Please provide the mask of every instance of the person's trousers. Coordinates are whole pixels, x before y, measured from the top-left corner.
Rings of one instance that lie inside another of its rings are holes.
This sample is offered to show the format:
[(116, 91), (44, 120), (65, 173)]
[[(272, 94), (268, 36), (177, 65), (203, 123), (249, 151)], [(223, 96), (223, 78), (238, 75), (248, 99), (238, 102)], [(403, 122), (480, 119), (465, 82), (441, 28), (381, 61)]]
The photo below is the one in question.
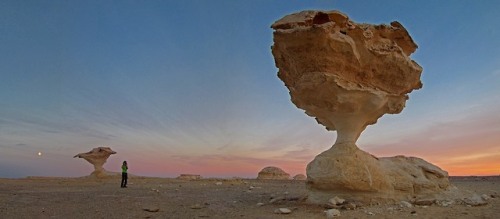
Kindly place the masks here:
[(126, 187), (127, 185), (127, 180), (128, 178), (127, 173), (122, 173), (121, 187)]

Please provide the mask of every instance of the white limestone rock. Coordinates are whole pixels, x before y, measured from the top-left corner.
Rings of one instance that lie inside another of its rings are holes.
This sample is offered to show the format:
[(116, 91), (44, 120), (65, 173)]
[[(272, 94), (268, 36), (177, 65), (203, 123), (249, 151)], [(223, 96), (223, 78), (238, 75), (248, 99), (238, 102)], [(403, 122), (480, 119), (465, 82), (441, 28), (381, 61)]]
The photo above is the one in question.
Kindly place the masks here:
[(279, 69), (278, 76), (290, 91), (291, 101), (308, 115), (313, 117), (328, 130), (337, 131), (337, 139), (333, 147), (317, 156), (307, 166), (307, 185), (309, 192), (309, 202), (321, 204), (327, 202), (332, 196), (337, 195), (362, 202), (388, 202), (404, 200), (408, 201), (411, 197), (446, 193), (451, 187), (448, 178), (448, 173), (438, 167), (419, 158), (400, 156), (385, 158), (379, 158), (357, 148), (356, 142), (363, 130), (369, 125), (375, 124), (384, 114), (398, 114), (404, 109), (409, 93), (422, 87), (420, 79), (422, 68), (409, 57), (418, 47), (403, 26), (395, 21), (388, 25), (375, 25), (352, 22), (347, 15), (337, 11), (304, 11), (288, 15), (277, 21), (271, 26), (274, 30), (274, 43), (272, 50), (276, 65)]
[(292, 211), (288, 208), (278, 208), (274, 210), (274, 213), (279, 214), (290, 214)]
[(476, 194), (475, 194), (470, 197), (464, 198), (463, 200), (466, 205), (475, 206), (479, 206), (486, 205), (489, 203), (480, 196)]
[(406, 201), (401, 201), (400, 204), (401, 207), (410, 208), (414, 207), (413, 206), (412, 204)]
[(338, 206), (344, 203), (345, 201), (345, 199), (340, 198), (336, 196), (328, 200), (328, 204), (327, 202), (328, 205), (333, 207)]
[(329, 219), (336, 217), (337, 217), (341, 216), (341, 212), (339, 210), (335, 209), (330, 209), (325, 211), (326, 215), (326, 218)]
[(92, 177), (102, 178), (107, 176), (116, 175), (105, 170), (103, 167), (107, 160), (112, 154), (116, 154), (115, 150), (114, 152), (110, 147), (96, 147), (98, 148), (94, 148), (90, 151), (85, 153), (80, 153), (74, 156), (74, 158), (83, 158), (94, 166), (94, 171), (89, 175)]

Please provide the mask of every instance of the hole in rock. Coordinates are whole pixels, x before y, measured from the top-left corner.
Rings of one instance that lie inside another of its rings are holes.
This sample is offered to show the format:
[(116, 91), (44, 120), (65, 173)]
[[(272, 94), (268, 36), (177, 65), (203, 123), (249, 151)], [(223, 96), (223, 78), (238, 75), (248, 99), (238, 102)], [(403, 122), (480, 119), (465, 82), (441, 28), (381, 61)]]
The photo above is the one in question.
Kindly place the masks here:
[(330, 18), (329, 18), (328, 14), (322, 12), (318, 12), (313, 19), (313, 24), (323, 24), (329, 22), (330, 22)]

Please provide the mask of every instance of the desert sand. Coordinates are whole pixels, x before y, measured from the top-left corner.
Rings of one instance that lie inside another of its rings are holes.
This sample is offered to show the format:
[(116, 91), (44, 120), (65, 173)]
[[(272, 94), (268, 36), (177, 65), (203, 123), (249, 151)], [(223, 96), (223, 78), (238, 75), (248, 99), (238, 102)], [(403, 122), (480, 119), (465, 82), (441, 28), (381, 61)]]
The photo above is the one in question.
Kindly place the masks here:
[[(128, 188), (119, 188), (120, 178), (99, 179), (86, 177), (74, 178), (30, 177), (19, 179), (0, 179), (0, 218), (326, 218), (324, 206), (307, 204), (303, 199), (307, 193), (305, 181), (289, 180), (222, 179), (183, 180), (166, 178), (130, 177)], [(359, 207), (354, 210), (340, 209), (341, 214), (340, 218), (500, 218), (500, 175), (490, 177), (451, 177), (451, 183), (461, 189), (474, 191), (479, 194), (495, 195), (485, 206), (470, 207), (463, 204), (454, 204), (448, 207), (432, 206), (424, 206), (402, 207), (398, 204), (366, 206)], [(288, 214), (274, 214), (276, 208), (287, 208), (293, 211)], [(158, 212), (150, 212), (145, 209)]]

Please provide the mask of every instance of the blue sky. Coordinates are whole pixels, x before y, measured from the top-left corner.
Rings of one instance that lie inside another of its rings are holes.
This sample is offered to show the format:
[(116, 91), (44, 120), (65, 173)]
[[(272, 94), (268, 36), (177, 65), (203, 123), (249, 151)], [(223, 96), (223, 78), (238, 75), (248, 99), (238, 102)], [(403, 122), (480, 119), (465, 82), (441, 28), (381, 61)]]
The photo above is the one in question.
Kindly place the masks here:
[[(476, 153), (480, 160), (500, 158), (500, 136), (500, 117), (498, 113), (500, 102), (500, 13), (500, 3), (492, 1), (228, 1), (0, 1), (0, 177), (20, 177), (29, 175), (80, 176), (91, 172), (91, 166), (71, 156), (106, 144), (119, 153), (107, 160), (106, 169), (118, 170), (121, 160), (128, 159), (133, 172), (144, 175), (171, 176), (187, 171), (213, 176), (251, 176), (267, 165), (280, 165), (292, 173), (304, 173), (305, 166), (313, 157), (333, 144), (336, 133), (327, 131), (291, 103), (288, 92), (276, 75), (277, 71), (270, 50), (272, 43), (272, 23), (287, 14), (308, 9), (341, 10), (357, 23), (388, 23), (398, 19), (407, 29), (420, 47), (412, 56), (424, 69), (422, 79), (425, 87), (412, 93), (404, 111), (398, 115), (386, 115), (363, 133), (358, 143), (361, 148), (380, 156), (403, 154), (422, 157), (452, 170), (459, 164), (442, 161), (450, 150), (463, 152), (452, 156), (457, 159), (466, 154)], [(471, 143), (459, 146), (464, 150), (452, 149), (457, 143), (456, 133), (466, 133)], [(437, 144), (429, 137), (429, 131), (443, 139)], [(225, 169), (215, 164), (221, 162), (234, 168)], [(197, 165), (214, 166), (206, 170), (197, 169)], [(500, 163), (497, 159), (492, 165), (500, 172)], [(482, 174), (480, 170), (471, 170), (470, 174)], [(35, 156), (40, 150), (44, 156)]]

